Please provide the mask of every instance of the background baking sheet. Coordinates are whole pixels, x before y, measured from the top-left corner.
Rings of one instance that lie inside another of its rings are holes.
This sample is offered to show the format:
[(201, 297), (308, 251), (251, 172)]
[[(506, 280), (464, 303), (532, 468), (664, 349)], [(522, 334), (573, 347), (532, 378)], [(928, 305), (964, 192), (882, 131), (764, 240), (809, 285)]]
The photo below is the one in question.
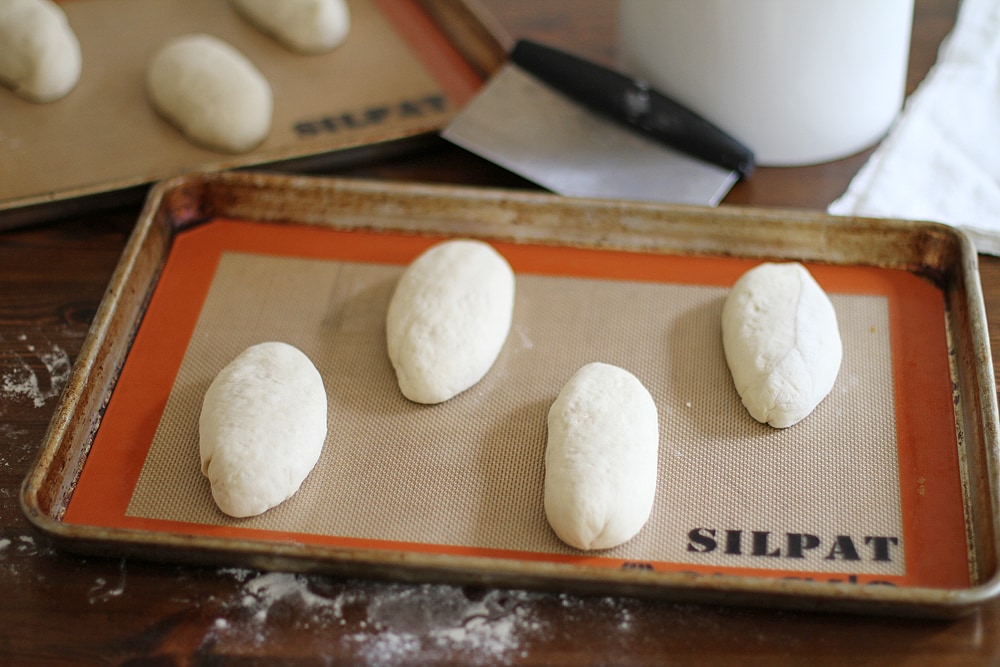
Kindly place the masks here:
[[(352, 24), (346, 41), (330, 53), (306, 56), (293, 53), (249, 24), (224, 0), (77, 0), (61, 4), (81, 42), (83, 69), (79, 85), (66, 97), (50, 104), (33, 104), (0, 87), (0, 229), (33, 221), (60, 203), (141, 185), (194, 169), (213, 170), (294, 161), (302, 165), (335, 158), (333, 153), (396, 142), (438, 130), (480, 85), (480, 63), (469, 63), (414, 0), (349, 0)], [(271, 132), (262, 144), (249, 152), (233, 156), (194, 145), (152, 109), (144, 89), (145, 68), (153, 55), (171, 37), (192, 32), (207, 32), (225, 40), (246, 55), (271, 83), (275, 102)], [(474, 21), (460, 1), (438, 2), (437, 12)], [(478, 40), (482, 53), (499, 49), (485, 29), (469, 31), (467, 39)]]

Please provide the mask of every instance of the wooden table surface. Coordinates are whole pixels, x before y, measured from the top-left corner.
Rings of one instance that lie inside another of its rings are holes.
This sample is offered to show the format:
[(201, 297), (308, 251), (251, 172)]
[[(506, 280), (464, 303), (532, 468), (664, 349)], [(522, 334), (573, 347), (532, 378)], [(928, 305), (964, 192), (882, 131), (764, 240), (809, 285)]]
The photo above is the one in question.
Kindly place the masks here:
[[(229, 569), (196, 568), (116, 559), (83, 558), (58, 551), (23, 518), (18, 505), (19, 485), (28, 470), (138, 212), (138, 205), (68, 217), (25, 229), (0, 233), (0, 628), (0, 664), (253, 664), (279, 659), (297, 664), (668, 664), (705, 663), (782, 665), (803, 663), (972, 665), (1000, 663), (1000, 600), (954, 622), (797, 613), (647, 601), (428, 585), (419, 586)], [(512, 35), (535, 37), (615, 64), (614, 0), (490, 0), (484, 3)], [(871, 151), (835, 162), (807, 168), (759, 169), (750, 181), (738, 184), (722, 205), (781, 206), (821, 210), (842, 192)], [(403, 158), (342, 170), (339, 175), (526, 188), (530, 185), (464, 152), (442, 144)], [(909, 81), (910, 92), (934, 63), (939, 42), (954, 25), (957, 0), (917, 0)], [(980, 257), (988, 315), (1000, 313), (1000, 259)], [(1000, 337), (1000, 326), (990, 327), (991, 345)]]

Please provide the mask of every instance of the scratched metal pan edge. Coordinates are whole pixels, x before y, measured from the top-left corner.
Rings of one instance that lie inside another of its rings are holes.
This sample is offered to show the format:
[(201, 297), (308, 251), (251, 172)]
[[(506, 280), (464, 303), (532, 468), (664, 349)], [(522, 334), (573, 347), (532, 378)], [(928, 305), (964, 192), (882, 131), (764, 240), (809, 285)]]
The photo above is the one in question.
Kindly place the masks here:
[[(233, 565), (415, 581), (434, 581), (663, 598), (671, 600), (869, 614), (952, 617), (965, 614), (1000, 593), (1000, 576), (997, 572), (997, 403), (975, 250), (962, 232), (932, 223), (841, 218), (800, 211), (670, 206), (562, 198), (529, 192), (241, 173), (210, 173), (180, 177), (154, 186), (113, 277), (54, 414), (37, 459), (23, 483), (20, 504), (29, 521), (67, 551), (207, 565)], [(61, 520), (173, 238), (178, 231), (215, 216), (348, 228), (366, 228), (372, 210), (403, 209), (408, 213), (376, 228), (417, 234), (472, 235), (488, 239), (677, 253), (789, 258), (903, 268), (934, 280), (944, 289), (953, 326), (966, 333), (957, 341), (958, 377), (963, 387), (964, 453), (971, 515), (968, 519), (981, 576), (967, 589), (867, 587), (816, 582), (630, 570), (600, 570), (564, 564), (531, 563), (490, 557), (391, 552), (69, 525)], [(841, 237), (836, 252), (818, 249), (817, 238)], [(431, 230), (422, 224), (420, 212), (433, 211), (438, 224)]]
[[(361, 163), (419, 149), (434, 138), (461, 104), (445, 102), (445, 109), (422, 120), (389, 120), (345, 134), (342, 129), (289, 138), (283, 125), (280, 139), (271, 140), (280, 128), (272, 127), (271, 136), (253, 150), (238, 154), (220, 153), (197, 146), (172, 128), (165, 132), (171, 139), (166, 145), (157, 136), (141, 146), (149, 153), (161, 153), (164, 146), (170, 146), (170, 154), (146, 164), (141, 160), (124, 171), (112, 165), (118, 147), (120, 127), (106, 122), (105, 107), (125, 104), (143, 107), (143, 134), (124, 138), (144, 141), (164, 125), (147, 106), (138, 84), (123, 100), (107, 99), (99, 105), (76, 103), (72, 111), (58, 116), (58, 125), (81, 129), (85, 134), (104, 133), (106, 146), (85, 141), (75, 148), (70, 140), (58, 148), (33, 129), (26, 137), (9, 132), (8, 143), (14, 151), (9, 160), (12, 169), (35, 172), (48, 184), (37, 188), (32, 180), (0, 191), (0, 230), (27, 226), (65, 215), (142, 202), (151, 184), (192, 171), (204, 172), (264, 167), (300, 173)], [(105, 23), (88, 17), (109, 15), (102, 0), (71, 3), (69, 11), (88, 18), (75, 27), (84, 43), (97, 41), (101, 47), (86, 53), (82, 80), (66, 99), (84, 89), (88, 100), (105, 89), (122, 96), (124, 87), (110, 84), (96, 70), (110, 61), (106, 51), (125, 41), (148, 49), (146, 31), (160, 31), (167, 35), (192, 30), (227, 33), (237, 32), (257, 66), (275, 67), (283, 77), (276, 89), (287, 87), (288, 53), (241, 20), (228, 16), (220, 23), (220, 11), (196, 2), (193, 8), (206, 16), (206, 23), (192, 26), (184, 6), (165, 15), (128, 3), (117, 4), (110, 13), (121, 40), (104, 40)], [(408, 0), (454, 51), (469, 74), (449, 74), (483, 80), (504, 60), (509, 39), (491, 15), (474, 0)], [(51, 169), (35, 165), (30, 153), (40, 150), (54, 151), (60, 163), (88, 165), (83, 172), (60, 175), (54, 183)], [(51, 114), (64, 99), (42, 107), (21, 101), (5, 90), (3, 101), (12, 105), (12, 112), (28, 120), (32, 111)], [(130, 75), (137, 64), (122, 65), (130, 60), (143, 61), (144, 55), (114, 53), (109, 67), (127, 67)], [(318, 122), (317, 99), (308, 103), (305, 121)], [(298, 109), (298, 99), (276, 99), (276, 108)], [(331, 114), (358, 109), (318, 107)], [(442, 97), (452, 98), (445, 84), (440, 84)], [(267, 57), (277, 55), (283, 64), (275, 66)], [(401, 44), (411, 38), (396, 34), (395, 40)], [(324, 88), (336, 87), (336, 81), (325, 81)], [(28, 123), (26, 127), (45, 127), (42, 123)], [(361, 27), (355, 19), (352, 34)], [(127, 132), (138, 133), (129, 122)], [(459, 67), (457, 63), (435, 67)], [(305, 63), (312, 57), (298, 56)]]

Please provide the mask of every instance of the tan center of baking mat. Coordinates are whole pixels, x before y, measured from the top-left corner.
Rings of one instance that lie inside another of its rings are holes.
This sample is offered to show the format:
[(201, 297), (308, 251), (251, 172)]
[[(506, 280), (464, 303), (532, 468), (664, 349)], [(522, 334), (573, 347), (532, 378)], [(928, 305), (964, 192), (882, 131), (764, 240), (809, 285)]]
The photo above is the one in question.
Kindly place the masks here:
[[(750, 419), (733, 387), (721, 346), (720, 317), (725, 288), (518, 274), (514, 325), (494, 368), (476, 387), (436, 407), (413, 404), (400, 395), (385, 349), (384, 320), (388, 301), (403, 267), (224, 252), (126, 513), (132, 517), (363, 539), (553, 554), (574, 554), (549, 529), (542, 506), (547, 409), (565, 382), (582, 365), (594, 360), (616, 364), (636, 374), (653, 395), (660, 413), (659, 487), (651, 520), (635, 539), (600, 556), (635, 561), (826, 573), (898, 575), (905, 573), (887, 299), (877, 295), (833, 295), (845, 348), (844, 364), (832, 393), (811, 416), (791, 429), (776, 430)], [(329, 434), (320, 460), (295, 497), (259, 517), (236, 521), (219, 512), (199, 468), (197, 423), (202, 397), (214, 375), (248, 345), (278, 339), (300, 347), (321, 371), (329, 398)]]

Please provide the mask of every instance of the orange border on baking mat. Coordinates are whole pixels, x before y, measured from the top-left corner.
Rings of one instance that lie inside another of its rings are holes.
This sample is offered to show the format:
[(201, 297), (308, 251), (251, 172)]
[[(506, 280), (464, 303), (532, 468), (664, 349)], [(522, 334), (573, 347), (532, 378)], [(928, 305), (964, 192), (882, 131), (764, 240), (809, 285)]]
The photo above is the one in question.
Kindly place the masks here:
[(473, 69), (414, 0), (373, 0), (373, 4), (392, 27), (400, 34), (452, 100), (457, 107), (464, 106), (482, 85), (482, 80)]
[[(332, 547), (478, 556), (612, 568), (639, 566), (661, 570), (946, 588), (962, 588), (971, 585), (950, 372), (944, 324), (944, 297), (939, 289), (907, 271), (858, 266), (808, 265), (811, 272), (827, 292), (886, 296), (888, 302), (895, 389), (900, 491), (906, 573), (898, 576), (856, 575), (706, 566), (663, 562), (635, 564), (598, 555), (561, 555), (256, 530), (238, 527), (202, 525), (126, 516), (127, 507), (223, 252), (232, 251), (294, 257), (404, 265), (442, 238), (259, 223), (221, 219), (178, 233), (131, 348), (63, 520), (72, 524), (323, 545)], [(495, 246), (519, 273), (719, 286), (728, 286), (759, 261), (726, 257), (693, 257), (495, 242)]]

